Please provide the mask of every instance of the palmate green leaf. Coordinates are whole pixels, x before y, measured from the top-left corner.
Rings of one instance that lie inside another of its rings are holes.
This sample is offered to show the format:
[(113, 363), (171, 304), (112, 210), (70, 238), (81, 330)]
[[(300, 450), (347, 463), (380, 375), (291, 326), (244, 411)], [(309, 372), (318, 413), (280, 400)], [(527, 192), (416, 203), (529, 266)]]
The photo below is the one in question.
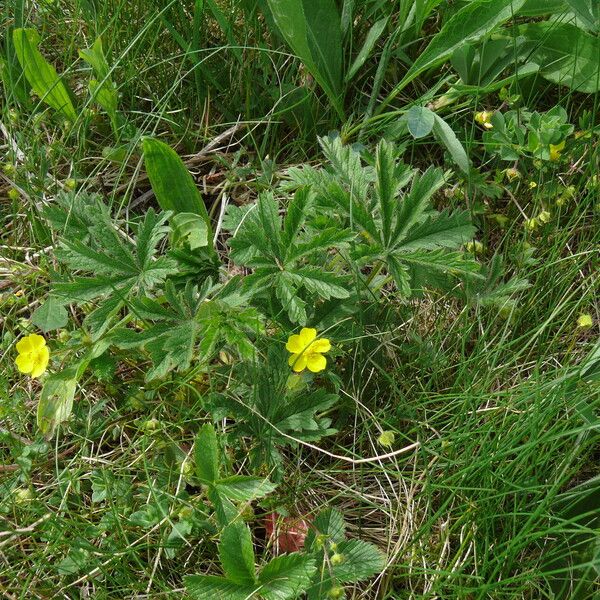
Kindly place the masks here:
[(169, 214), (157, 214), (150, 208), (138, 228), (137, 239), (134, 243), (118, 234), (113, 224), (107, 218), (90, 227), (90, 241), (86, 243), (78, 240), (62, 239), (62, 248), (56, 252), (58, 258), (72, 270), (93, 272), (95, 277), (75, 277), (72, 283), (56, 283), (55, 288), (57, 294), (69, 301), (80, 302), (121, 290), (136, 293), (142, 293), (153, 288), (177, 271), (177, 265), (172, 259), (162, 256), (153, 261), (157, 246), (167, 233), (169, 228), (163, 226)]
[(212, 424), (205, 424), (201, 428), (195, 440), (194, 447), (194, 457), (196, 473), (197, 477), (206, 485), (214, 483), (219, 477), (220, 455), (216, 432)]
[[(234, 261), (251, 266), (261, 266), (265, 264), (277, 264), (283, 262), (284, 246), (281, 237), (281, 219), (279, 215), (279, 206), (271, 192), (261, 194), (253, 208), (247, 212), (242, 222), (236, 229), (233, 237), (228, 241), (231, 248), (231, 256)], [(297, 204), (296, 211), (301, 207)]]
[(183, 577), (187, 592), (194, 600), (252, 600), (255, 587), (241, 586), (223, 577), (218, 576), (198, 575)]
[(296, 191), (283, 222), (279, 214), (279, 205), (272, 193), (261, 193), (255, 206), (241, 215), (236, 210), (233, 214), (242, 217), (233, 219), (234, 235), (229, 241), (232, 259), (236, 262), (253, 268), (254, 272), (244, 277), (243, 290), (253, 296), (270, 297), (275, 304), (279, 301), (293, 323), (305, 324), (308, 317), (306, 307), (309, 300), (305, 293), (327, 300), (332, 297), (345, 298), (349, 296), (346, 280), (322, 268), (313, 267), (305, 264), (315, 257), (321, 264), (333, 247), (339, 250), (348, 246), (354, 235), (348, 230), (330, 227), (315, 234), (306, 224), (308, 214), (312, 215), (313, 193), (302, 187)]
[(188, 320), (174, 326), (160, 335), (146, 342), (145, 347), (150, 354), (154, 365), (146, 373), (146, 380), (150, 380), (163, 377), (172, 370), (185, 371), (190, 367), (194, 352), (195, 343), (200, 331), (200, 326), (195, 320)]
[(349, 244), (356, 236), (347, 229), (343, 229), (331, 227), (313, 235), (306, 242), (302, 242), (290, 247), (285, 256), (286, 262), (292, 262), (305, 257), (321, 252), (327, 252), (330, 248), (335, 248), (339, 250), (347, 248)]
[(97, 308), (88, 313), (84, 319), (83, 324), (89, 329), (92, 336), (92, 341), (96, 341), (103, 335), (110, 324), (111, 318), (119, 312), (125, 304), (125, 299), (131, 290), (131, 286), (127, 286), (114, 292), (112, 296), (102, 300)]
[(284, 220), (283, 227), (284, 231), (282, 236), (284, 245), (289, 248), (294, 244), (296, 237), (300, 232), (306, 221), (307, 214), (311, 207), (314, 200), (314, 195), (310, 187), (302, 187), (296, 191), (288, 206)]
[(511, 19), (523, 5), (526, 0), (471, 0), (447, 21), (442, 28), (434, 37), (423, 52), (421, 52), (405, 76), (388, 96), (380, 108), (380, 110), (399, 94), (405, 87), (426, 70), (438, 66), (448, 59), (457, 48), (466, 43), (479, 40), (491, 32), (499, 25)]
[(296, 598), (309, 587), (312, 577), (317, 569), (314, 557), (295, 553), (274, 557), (259, 573), (260, 597), (266, 600), (290, 600)]
[(473, 238), (475, 229), (471, 222), (469, 211), (457, 211), (451, 214), (445, 211), (431, 216), (424, 221), (416, 225), (392, 246), (392, 251), (396, 253), (408, 253), (420, 250), (435, 250), (441, 248), (456, 248)]
[[(324, 155), (331, 165), (332, 170), (335, 174), (335, 180), (339, 181), (351, 194), (354, 198), (365, 198), (370, 184), (374, 181), (374, 173), (372, 169), (363, 167), (360, 155), (356, 149), (349, 145), (343, 144), (339, 136), (319, 137), (319, 142)], [(321, 183), (326, 185), (331, 182), (333, 183), (330, 178), (321, 179)]]
[(287, 273), (281, 273), (276, 276), (275, 281), (275, 294), (287, 311), (291, 322), (303, 325), (307, 322), (306, 302), (298, 296), (298, 287), (292, 279)]
[(428, 212), (431, 212), (431, 200), (434, 194), (440, 190), (445, 182), (445, 174), (441, 169), (430, 167), (422, 174), (415, 173), (410, 191), (403, 197), (397, 209), (395, 219), (394, 240), (401, 240), (405, 238), (409, 231), (420, 222), (426, 219)]
[(109, 212), (107, 207), (102, 201), (99, 195), (83, 191), (71, 192), (60, 191), (54, 198), (52, 203), (46, 204), (42, 210), (43, 217), (57, 233), (66, 238), (75, 239), (85, 243), (89, 240), (91, 227), (102, 221), (106, 221), (109, 217)]
[(75, 121), (78, 116), (67, 88), (52, 65), (47, 62), (38, 49), (40, 38), (39, 34), (33, 29), (16, 28), (13, 32), (13, 42), (17, 57), (26, 78), (34, 91), (40, 98), (44, 102), (59, 112), (70, 121)]
[(219, 554), (222, 566), (226, 576), (229, 580), (239, 585), (248, 586), (252, 586), (256, 582), (255, 559), (250, 529), (244, 522), (239, 520), (224, 527), (219, 545)]
[(324, 428), (322, 419), (317, 418), (316, 414), (324, 412), (336, 404), (339, 399), (335, 394), (327, 394), (323, 389), (310, 393), (304, 392), (293, 396), (274, 409), (272, 416), (272, 421), (279, 431), (293, 432), (295, 436), (304, 439), (312, 432), (318, 432), (322, 435)]
[(314, 293), (325, 299), (336, 298), (345, 298), (349, 297), (349, 292), (345, 285), (344, 279), (315, 267), (305, 266), (289, 271), (284, 274), (290, 281), (299, 287), (304, 287), (310, 292)]
[(251, 476), (235, 475), (229, 477), (220, 479), (215, 482), (215, 487), (220, 495), (236, 502), (249, 501), (266, 496), (274, 490), (277, 486), (267, 479), (259, 477)]

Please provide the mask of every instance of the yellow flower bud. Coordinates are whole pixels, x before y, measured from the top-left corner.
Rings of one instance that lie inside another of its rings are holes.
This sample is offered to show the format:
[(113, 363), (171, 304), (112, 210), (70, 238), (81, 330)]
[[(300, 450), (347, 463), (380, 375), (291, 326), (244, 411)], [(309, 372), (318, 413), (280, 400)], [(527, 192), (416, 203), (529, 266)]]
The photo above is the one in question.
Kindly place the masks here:
[(383, 431), (378, 438), (378, 442), (381, 446), (388, 447), (392, 447), (395, 441), (395, 436), (394, 432), (390, 431)]
[(592, 317), (589, 313), (585, 313), (580, 315), (577, 321), (577, 324), (578, 328), (586, 330), (591, 328), (593, 325), (593, 321)]
[(541, 223), (547, 223), (550, 221), (551, 217), (551, 213), (549, 211), (543, 210), (545, 211), (540, 212), (537, 218)]
[(482, 125), (484, 128), (489, 129), (493, 128), (493, 124), (491, 123), (491, 119), (494, 113), (493, 111), (483, 111), (481, 112), (477, 112), (474, 117), (476, 122)]
[(465, 247), (468, 252), (474, 254), (478, 254), (482, 253), (484, 248), (482, 243), (480, 241), (476, 240), (475, 241), (471, 241), (466, 244)]
[(538, 226), (538, 222), (536, 218), (530, 218), (525, 221), (525, 226), (527, 230), (534, 231)]

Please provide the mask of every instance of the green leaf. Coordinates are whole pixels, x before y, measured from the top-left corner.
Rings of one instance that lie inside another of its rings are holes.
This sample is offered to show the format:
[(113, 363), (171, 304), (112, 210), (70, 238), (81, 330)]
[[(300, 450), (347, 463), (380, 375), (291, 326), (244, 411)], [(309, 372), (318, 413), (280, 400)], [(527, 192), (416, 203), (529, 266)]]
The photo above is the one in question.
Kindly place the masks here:
[(412, 106), (409, 110), (406, 116), (407, 120), (408, 129), (412, 136), (416, 139), (424, 137), (430, 134), (434, 126), (435, 118), (435, 113), (426, 107), (416, 106)]
[(292, 553), (274, 558), (262, 569), (259, 575), (259, 581), (261, 585), (260, 596), (266, 600), (287, 600), (296, 598), (309, 587), (312, 577), (316, 570), (315, 558), (297, 553)]
[(345, 280), (342, 278), (322, 270), (319, 268), (306, 266), (287, 273), (286, 274), (290, 281), (297, 285), (301, 285), (311, 292), (318, 294), (322, 298), (328, 299), (332, 297), (337, 298), (345, 298), (349, 297), (349, 292), (345, 285)]
[(40, 38), (39, 34), (33, 29), (18, 28), (13, 31), (13, 41), (17, 57), (27, 80), (32, 88), (42, 101), (61, 113), (68, 119), (74, 122), (77, 118), (77, 113), (73, 104), (67, 88), (52, 65), (47, 62), (38, 49)]
[(451, 214), (445, 211), (431, 217), (412, 228), (408, 234), (394, 247), (394, 251), (408, 253), (420, 250), (436, 250), (440, 248), (455, 248), (471, 240), (476, 230), (471, 222), (469, 211), (457, 211)]
[(78, 369), (73, 367), (49, 376), (46, 380), (41, 392), (37, 410), (37, 423), (41, 433), (48, 439), (52, 438), (58, 425), (68, 419), (72, 411), (73, 402), (78, 376)]
[(236, 475), (220, 479), (214, 483), (220, 495), (224, 496), (233, 501), (250, 501), (264, 496), (272, 492), (278, 486), (267, 479), (258, 477), (250, 476)]
[(118, 104), (118, 94), (113, 82), (109, 79), (110, 70), (103, 51), (102, 41), (99, 36), (95, 41), (91, 48), (79, 50), (79, 57), (92, 66), (97, 79), (92, 79), (89, 84), (90, 92), (98, 104), (110, 115), (111, 119), (116, 119), (117, 108)]
[(334, 566), (333, 570), (335, 578), (344, 583), (349, 583), (361, 581), (369, 578), (381, 572), (385, 565), (385, 557), (381, 551), (374, 545), (360, 540), (353, 540), (339, 542), (337, 552), (345, 558), (341, 564)]
[(217, 489), (213, 486), (209, 486), (207, 495), (209, 499), (214, 505), (217, 521), (221, 527), (225, 527), (238, 517), (238, 511), (231, 501), (226, 497), (221, 495)]
[(328, 540), (337, 543), (344, 541), (345, 537), (345, 523), (341, 512), (336, 509), (331, 508), (323, 511), (315, 518), (307, 535), (305, 545), (308, 550), (313, 550), (318, 548), (313, 547), (317, 537), (321, 535), (326, 536)]
[(222, 566), (227, 578), (231, 581), (239, 585), (246, 585), (250, 586), (254, 584), (256, 580), (254, 551), (249, 527), (243, 521), (237, 521), (224, 528), (219, 545), (219, 554)]
[(362, 47), (345, 77), (345, 83), (351, 81), (359, 70), (367, 60), (373, 49), (377, 41), (385, 29), (388, 21), (387, 16), (375, 22), (368, 32)]
[(68, 321), (68, 313), (64, 306), (64, 303), (52, 296), (49, 296), (46, 301), (35, 310), (31, 316), (31, 322), (44, 332), (50, 331), (64, 327)]
[(208, 231), (206, 223), (202, 217), (193, 213), (177, 213), (172, 216), (170, 221), (172, 228), (172, 234), (173, 244), (176, 245), (186, 242), (190, 249), (194, 250), (208, 245)]
[(519, 11), (519, 16), (526, 16), (535, 17), (550, 14), (563, 13), (567, 10), (565, 0), (526, 0), (526, 1)]
[(597, 0), (566, 0), (567, 4), (586, 29), (592, 32), (598, 32), (600, 25), (600, 5)]
[(576, 91), (587, 93), (597, 93), (600, 89), (600, 39), (570, 24), (559, 24), (552, 22), (541, 22), (522, 25), (518, 30), (520, 34), (525, 36), (530, 43), (525, 51), (530, 55), (530, 59), (540, 65), (540, 74), (545, 78), (557, 84), (566, 86)]
[(416, 78), (425, 71), (441, 64), (449, 58), (457, 48), (466, 43), (479, 40), (495, 29), (499, 25), (513, 17), (526, 0), (471, 0), (445, 23), (441, 30), (436, 34), (427, 47), (418, 57), (404, 77), (383, 103), (380, 109), (387, 105), (403, 89)]
[(96, 223), (88, 228), (90, 238), (83, 241), (68, 237), (62, 240), (62, 247), (55, 252), (60, 261), (72, 270), (93, 272), (94, 277), (76, 277), (72, 282), (57, 282), (54, 286), (54, 294), (65, 302), (84, 302), (103, 296), (108, 296), (102, 306), (89, 315), (88, 323), (97, 337), (106, 328), (109, 318), (119, 310), (119, 303), (126, 300), (130, 295), (141, 295), (163, 283), (169, 274), (177, 273), (177, 264), (170, 258), (163, 256), (156, 258), (156, 248), (169, 230), (164, 224), (169, 214), (157, 215), (153, 209), (149, 209), (137, 229), (137, 239), (133, 242), (128, 237), (120, 235), (117, 227), (104, 212), (97, 215)]
[(342, 42), (340, 17), (334, 0), (320, 0), (316, 3), (312, 0), (267, 0), (274, 19), (281, 34), (297, 56), (302, 60), (306, 67), (328, 96), (339, 116), (343, 118), (342, 88)]
[(109, 66), (104, 54), (101, 37), (98, 37), (90, 48), (86, 49), (80, 49), (78, 53), (81, 59), (87, 62), (92, 67), (97, 78), (101, 80), (107, 79), (109, 75)]
[(209, 216), (200, 193), (191, 175), (178, 155), (166, 144), (154, 138), (145, 137), (142, 142), (143, 154), (147, 173), (158, 202), (163, 210), (170, 210), (176, 213), (191, 213), (199, 215), (206, 223), (208, 238), (212, 240), (212, 230)]
[(219, 477), (220, 452), (218, 444), (216, 432), (212, 424), (204, 424), (201, 428), (195, 440), (194, 447), (194, 457), (197, 477), (204, 483), (208, 485), (216, 481)]
[(470, 168), (469, 159), (463, 146), (450, 126), (438, 115), (434, 115), (435, 119), (433, 127), (433, 132), (439, 142), (443, 144), (446, 148), (454, 161), (464, 173), (468, 173)]
[(188, 594), (196, 600), (250, 600), (253, 596), (254, 588), (238, 585), (223, 577), (216, 576), (194, 575), (194, 576), (185, 576), (184, 581)]

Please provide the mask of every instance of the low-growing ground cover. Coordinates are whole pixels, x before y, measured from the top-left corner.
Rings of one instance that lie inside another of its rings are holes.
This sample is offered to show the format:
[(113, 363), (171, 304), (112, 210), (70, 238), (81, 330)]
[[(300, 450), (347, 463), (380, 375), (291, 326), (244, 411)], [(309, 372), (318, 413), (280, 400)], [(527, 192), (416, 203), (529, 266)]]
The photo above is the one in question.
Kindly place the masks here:
[(594, 0), (351, 1), (243, 0), (10, 2), (1, 10), (0, 339), (0, 592), (5, 598), (396, 599), (596, 598), (600, 568), (598, 269), (598, 90), (600, 86), (599, 13)]

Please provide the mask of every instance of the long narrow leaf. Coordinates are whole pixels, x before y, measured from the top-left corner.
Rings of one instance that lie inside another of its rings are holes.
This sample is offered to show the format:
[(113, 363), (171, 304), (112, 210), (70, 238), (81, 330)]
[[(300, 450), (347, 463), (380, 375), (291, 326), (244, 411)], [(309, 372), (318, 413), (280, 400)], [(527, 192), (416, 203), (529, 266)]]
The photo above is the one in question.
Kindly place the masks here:
[(44, 58), (38, 49), (40, 38), (39, 34), (33, 29), (18, 28), (13, 31), (13, 41), (17, 57), (27, 80), (34, 91), (42, 101), (61, 113), (68, 119), (74, 122), (77, 118), (77, 113), (73, 104), (67, 88), (52, 65)]

